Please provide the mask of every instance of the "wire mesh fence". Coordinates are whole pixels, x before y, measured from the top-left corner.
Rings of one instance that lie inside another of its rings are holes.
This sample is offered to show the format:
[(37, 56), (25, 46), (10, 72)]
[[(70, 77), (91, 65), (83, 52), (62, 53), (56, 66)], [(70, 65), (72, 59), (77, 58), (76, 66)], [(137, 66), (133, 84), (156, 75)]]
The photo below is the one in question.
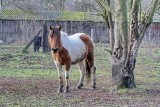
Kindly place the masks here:
[(41, 20), (49, 20), (54, 19), (59, 15), (61, 11), (58, 9), (47, 8), (47, 4), (48, 4), (47, 0), (43, 1), (44, 0), (1, 0), (0, 15), (0, 19), (24, 19)]

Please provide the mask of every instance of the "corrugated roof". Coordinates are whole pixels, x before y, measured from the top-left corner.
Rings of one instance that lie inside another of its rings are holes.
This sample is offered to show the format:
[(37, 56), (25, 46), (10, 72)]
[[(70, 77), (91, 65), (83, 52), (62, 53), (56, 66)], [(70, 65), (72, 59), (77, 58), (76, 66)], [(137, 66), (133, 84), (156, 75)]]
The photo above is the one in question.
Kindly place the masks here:
[[(0, 19), (24, 19), (41, 20), (70, 20), (72, 19), (73, 21), (74, 19), (74, 18), (68, 18), (68, 15), (67, 17), (63, 16), (62, 17), (59, 15), (64, 15), (62, 11), (58, 10), (49, 10), (48, 8), (48, 10), (43, 7), (39, 7), (41, 6), (34, 3), (30, 3), (26, 1), (20, 2), (14, 2), (12, 3), (8, 6), (3, 7), (4, 9), (3, 8), (0, 14)], [(74, 20), (82, 20), (97, 21), (102, 21), (104, 20), (100, 17), (96, 17), (98, 16), (94, 14), (96, 13), (91, 12), (90, 13), (86, 13), (89, 15), (84, 15), (87, 17), (83, 18), (84, 17), (82, 14), (82, 18), (79, 18)], [(150, 4), (151, 6), (151, 1), (153, 0), (142, 0), (142, 6), (144, 10), (149, 8), (148, 7)], [(159, 14), (155, 14), (153, 18), (153, 22), (160, 22), (160, 16)], [(70, 17), (74, 17), (74, 16), (75, 12), (70, 12)], [(61, 17), (60, 19), (56, 19), (59, 17)], [(81, 14), (77, 14), (75, 15), (79, 15)], [(75, 19), (76, 18), (78, 17), (75, 17)], [(79, 17), (81, 17), (80, 15)], [(62, 18), (63, 17), (65, 18)]]

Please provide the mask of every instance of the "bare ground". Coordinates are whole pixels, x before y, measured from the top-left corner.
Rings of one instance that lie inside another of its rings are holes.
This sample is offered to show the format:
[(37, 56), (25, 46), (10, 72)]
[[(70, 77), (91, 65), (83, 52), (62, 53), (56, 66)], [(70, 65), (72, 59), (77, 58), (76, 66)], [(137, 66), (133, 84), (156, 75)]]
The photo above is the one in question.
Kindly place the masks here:
[[(160, 84), (147, 84), (152, 87), (142, 89), (144, 88), (138, 88), (127, 90), (124, 92), (110, 93), (109, 84), (108, 86), (104, 86), (104, 84), (101, 80), (97, 81), (97, 88), (94, 90), (90, 89), (89, 86), (85, 86), (81, 89), (77, 90), (76, 87), (78, 81), (75, 81), (71, 80), (70, 83), (70, 92), (66, 94), (62, 93), (57, 93), (58, 87), (58, 80), (41, 78), (30, 78), (26, 79), (10, 78), (0, 78), (0, 94), (1, 98), (6, 99), (5, 101), (1, 100), (0, 101), (0, 105), (1, 107), (16, 106), (20, 107), (31, 106), (40, 106), (51, 107), (58, 106), (60, 107), (65, 106), (80, 107), (84, 106), (86, 107), (90, 106), (90, 107), (111, 106), (120, 106), (125, 107), (123, 106), (136, 107), (146, 107), (151, 106), (156, 107), (160, 106)], [(137, 85), (143, 85), (143, 83), (137, 83)]]

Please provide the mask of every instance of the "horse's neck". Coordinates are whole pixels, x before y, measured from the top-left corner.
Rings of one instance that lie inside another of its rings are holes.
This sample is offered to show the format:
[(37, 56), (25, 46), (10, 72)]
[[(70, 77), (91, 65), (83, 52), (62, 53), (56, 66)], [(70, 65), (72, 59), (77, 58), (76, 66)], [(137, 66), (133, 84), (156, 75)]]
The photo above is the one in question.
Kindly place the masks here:
[(61, 38), (59, 42), (59, 51), (62, 51), (64, 48), (63, 44), (64, 38), (65, 40), (68, 36), (67, 33), (66, 33), (62, 31), (60, 32), (61, 34)]
[(68, 45), (69, 44), (68, 40), (69, 42), (69, 38), (68, 34), (62, 31), (61, 32), (61, 42), (64, 46), (66, 41), (67, 43), (68, 41)]
[(62, 39), (65, 40), (63, 39), (68, 39), (69, 35), (66, 33), (62, 31), (61, 32), (61, 39)]

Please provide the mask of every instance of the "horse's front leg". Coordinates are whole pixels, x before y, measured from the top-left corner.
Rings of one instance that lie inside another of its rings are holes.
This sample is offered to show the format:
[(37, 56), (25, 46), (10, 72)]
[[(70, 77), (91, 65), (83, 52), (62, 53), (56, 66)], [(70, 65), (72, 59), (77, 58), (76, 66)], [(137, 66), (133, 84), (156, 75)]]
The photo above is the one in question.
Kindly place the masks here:
[(59, 86), (58, 93), (63, 92), (63, 80), (62, 69), (62, 65), (60, 65), (60, 64), (55, 62), (58, 72), (59, 82)]
[(66, 66), (65, 75), (66, 83), (64, 93), (70, 92), (69, 91), (69, 74), (70, 66), (72, 65), (64, 65)]

